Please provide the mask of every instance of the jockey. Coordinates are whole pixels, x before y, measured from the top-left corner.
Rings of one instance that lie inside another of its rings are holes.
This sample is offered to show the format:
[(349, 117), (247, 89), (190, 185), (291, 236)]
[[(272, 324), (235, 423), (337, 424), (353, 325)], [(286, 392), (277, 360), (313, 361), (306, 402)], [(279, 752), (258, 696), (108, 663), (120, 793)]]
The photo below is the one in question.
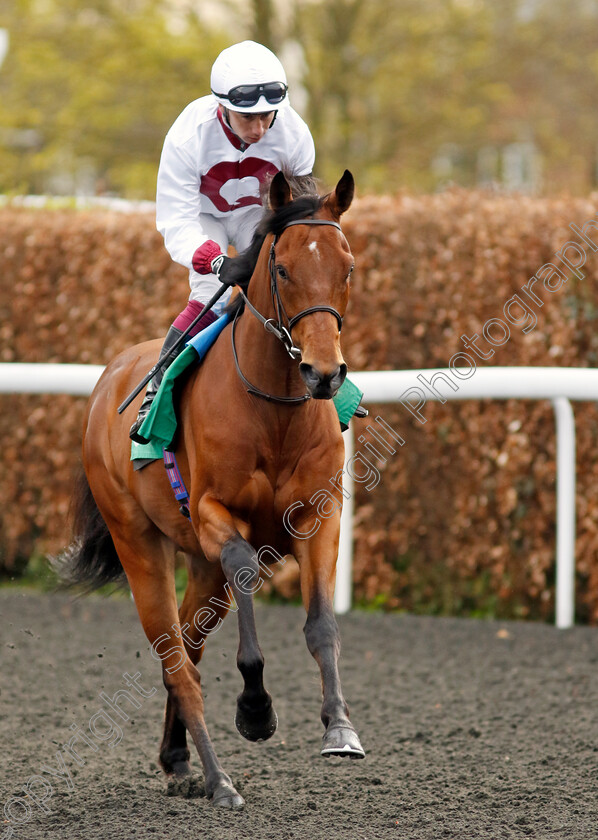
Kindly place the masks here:
[[(231, 263), (226, 251), (231, 243), (239, 253), (248, 247), (264, 211), (259, 189), (279, 171), (313, 188), (312, 172), (315, 156), (314, 144), (307, 125), (289, 104), (286, 74), (278, 58), (267, 48), (252, 41), (245, 41), (225, 49), (214, 62), (211, 73), (211, 93), (189, 104), (176, 120), (166, 136), (159, 167), (157, 186), (157, 227), (173, 260), (188, 268), (191, 291), (187, 306), (176, 318), (169, 330), (160, 353), (160, 359), (164, 358), (222, 283), (226, 285)], [(141, 443), (147, 442), (138, 432), (150, 408), (166, 368), (175, 357), (176, 353), (150, 381), (137, 418), (130, 431), (130, 438)], [(216, 320), (230, 297), (230, 288), (190, 335), (194, 334)]]

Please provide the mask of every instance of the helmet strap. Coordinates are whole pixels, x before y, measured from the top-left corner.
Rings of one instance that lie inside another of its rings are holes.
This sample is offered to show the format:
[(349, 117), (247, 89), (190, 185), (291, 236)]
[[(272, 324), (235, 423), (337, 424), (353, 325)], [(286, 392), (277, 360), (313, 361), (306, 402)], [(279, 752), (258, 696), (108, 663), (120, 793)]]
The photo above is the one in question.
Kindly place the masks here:
[(221, 111), (225, 122), (228, 128), (234, 133), (235, 133), (230, 123), (229, 116), (229, 109), (223, 105), (220, 105)]

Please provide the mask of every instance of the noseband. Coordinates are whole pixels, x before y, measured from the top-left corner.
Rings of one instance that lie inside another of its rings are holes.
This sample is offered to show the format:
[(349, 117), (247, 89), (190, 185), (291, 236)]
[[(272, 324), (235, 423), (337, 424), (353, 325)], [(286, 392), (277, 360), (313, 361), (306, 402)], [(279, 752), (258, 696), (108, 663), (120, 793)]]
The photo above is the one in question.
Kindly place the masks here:
[[(278, 286), (276, 269), (275, 246), (280, 235), (276, 235), (270, 247), (268, 266), (272, 299), (276, 313), (276, 320), (272, 318), (266, 319), (249, 300), (244, 291), (239, 287), (239, 291), (245, 303), (257, 319), (263, 324), (265, 329), (277, 337), (283, 344), (287, 352), (292, 359), (298, 358), (301, 354), (300, 349), (294, 345), (291, 334), (293, 327), (305, 316), (318, 312), (327, 312), (333, 315), (337, 321), (340, 333), (343, 319), (339, 312), (331, 306), (319, 305), (309, 307), (289, 318), (281, 298)], [(243, 374), (240, 368), (235, 343), (235, 328), (239, 313), (236, 314), (231, 332), (233, 356), (238, 375), (246, 386), (249, 393), (267, 400), (284, 404), (299, 404), (311, 399), (311, 394), (305, 394), (299, 397), (280, 397), (268, 394), (250, 383)], [(333, 226), (340, 231), (341, 227), (337, 222), (326, 220), (309, 218), (291, 221), (286, 224), (284, 230), (294, 225), (322, 225)]]

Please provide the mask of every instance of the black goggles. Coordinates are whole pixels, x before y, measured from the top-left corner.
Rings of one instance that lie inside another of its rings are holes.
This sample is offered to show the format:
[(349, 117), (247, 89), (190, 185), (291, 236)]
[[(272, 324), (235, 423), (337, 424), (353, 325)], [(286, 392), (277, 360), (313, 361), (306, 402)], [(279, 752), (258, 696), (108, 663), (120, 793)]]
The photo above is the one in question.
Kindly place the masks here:
[(280, 82), (272, 82), (270, 83), (255, 85), (241, 85), (231, 89), (227, 94), (219, 93), (212, 91), (215, 96), (226, 99), (230, 102), (231, 106), (244, 107), (251, 107), (257, 104), (262, 95), (269, 104), (278, 104), (283, 101), (287, 94), (288, 86)]

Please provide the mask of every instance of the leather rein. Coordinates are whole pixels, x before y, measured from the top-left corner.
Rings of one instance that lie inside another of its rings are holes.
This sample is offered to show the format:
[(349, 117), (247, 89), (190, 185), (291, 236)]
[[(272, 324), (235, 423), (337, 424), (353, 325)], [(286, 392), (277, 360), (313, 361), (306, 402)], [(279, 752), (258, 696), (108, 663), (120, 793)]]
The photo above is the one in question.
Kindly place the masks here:
[[(330, 306), (320, 305), (309, 307), (289, 318), (281, 298), (278, 286), (276, 269), (275, 246), (280, 235), (276, 235), (271, 245), (268, 265), (272, 298), (276, 313), (276, 319), (272, 318), (266, 319), (249, 300), (244, 291), (239, 287), (239, 291), (246, 305), (253, 314), (263, 325), (266, 331), (271, 333), (282, 342), (287, 352), (292, 359), (300, 358), (301, 353), (300, 349), (294, 345), (291, 334), (293, 328), (304, 316), (323, 311), (332, 314), (337, 320), (339, 333), (342, 327), (342, 317), (337, 310)], [(272, 402), (290, 405), (296, 405), (301, 404), (311, 399), (311, 394), (307, 393), (297, 397), (289, 397), (272, 395), (256, 387), (245, 377), (240, 368), (235, 341), (235, 331), (239, 312), (237, 312), (233, 322), (231, 333), (233, 357), (238, 375), (250, 394)], [(326, 225), (336, 227), (340, 232), (341, 228), (337, 222), (312, 218), (289, 221), (283, 230), (295, 225)]]

